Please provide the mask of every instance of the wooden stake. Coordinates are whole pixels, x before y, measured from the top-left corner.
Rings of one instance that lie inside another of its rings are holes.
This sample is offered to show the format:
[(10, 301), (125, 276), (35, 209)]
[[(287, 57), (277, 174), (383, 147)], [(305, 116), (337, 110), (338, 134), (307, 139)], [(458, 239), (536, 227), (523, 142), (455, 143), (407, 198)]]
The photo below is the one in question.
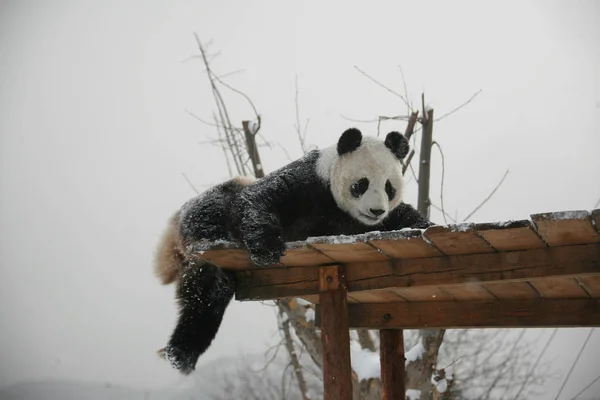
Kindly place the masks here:
[(345, 400), (352, 399), (352, 383), (351, 374), (350, 341), (348, 323), (346, 288), (344, 270), (342, 266), (328, 266), (319, 268), (319, 279), (320, 289), (319, 298), (321, 313), (321, 336), (323, 348), (323, 366), (324, 400)]
[(406, 379), (403, 329), (384, 329), (380, 331), (380, 358), (381, 368), (382, 400), (401, 400), (405, 399), (405, 385)]

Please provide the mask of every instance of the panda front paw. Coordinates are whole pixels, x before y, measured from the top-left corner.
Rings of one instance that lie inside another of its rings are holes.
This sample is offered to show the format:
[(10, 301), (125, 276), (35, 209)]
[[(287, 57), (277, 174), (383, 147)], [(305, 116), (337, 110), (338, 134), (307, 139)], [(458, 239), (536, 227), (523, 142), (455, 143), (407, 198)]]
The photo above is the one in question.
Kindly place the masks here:
[(181, 374), (188, 375), (195, 370), (195, 366), (199, 357), (192, 354), (188, 354), (184, 351), (173, 346), (168, 345), (164, 348), (157, 351), (158, 355), (169, 362), (173, 368), (177, 369)]
[(281, 257), (285, 255), (285, 243), (281, 241), (275, 241), (272, 243), (250, 249), (250, 257), (253, 263), (260, 267), (262, 267), (279, 263)]

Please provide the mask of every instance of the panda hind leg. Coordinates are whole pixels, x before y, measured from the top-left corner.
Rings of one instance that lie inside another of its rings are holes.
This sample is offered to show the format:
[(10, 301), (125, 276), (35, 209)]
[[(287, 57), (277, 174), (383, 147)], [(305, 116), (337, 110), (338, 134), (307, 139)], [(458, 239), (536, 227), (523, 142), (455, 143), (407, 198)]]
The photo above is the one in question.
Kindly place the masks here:
[(159, 351), (159, 355), (169, 361), (173, 367), (186, 375), (194, 370), (199, 357), (209, 348), (219, 329), (226, 309), (234, 295), (235, 283), (233, 275), (213, 264), (202, 261), (197, 261), (187, 266), (178, 283), (176, 295), (180, 310), (178, 320), (167, 346)]

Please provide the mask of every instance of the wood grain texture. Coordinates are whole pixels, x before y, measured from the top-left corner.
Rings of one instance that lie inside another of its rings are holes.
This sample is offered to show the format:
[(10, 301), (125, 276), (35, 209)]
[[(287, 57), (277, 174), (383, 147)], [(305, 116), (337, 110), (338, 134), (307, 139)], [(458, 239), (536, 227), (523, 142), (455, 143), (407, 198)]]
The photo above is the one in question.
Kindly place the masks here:
[(406, 378), (405, 361), (404, 338), (403, 331), (399, 329), (385, 329), (380, 331), (380, 359), (381, 373), (382, 395), (382, 400), (401, 400), (406, 398)]
[(545, 242), (550, 246), (560, 246), (589, 243), (596, 243), (600, 242), (600, 233), (593, 227), (591, 216), (588, 211), (580, 210), (576, 211), (535, 214), (530, 217), (534, 222), (538, 232)]
[(429, 302), (413, 303), (409, 302), (386, 304), (353, 304), (348, 306), (348, 320), (350, 328), (373, 329), (407, 329), (440, 328), (448, 329), (461, 328), (557, 327), (587, 327), (600, 326), (600, 299), (538, 299), (532, 300), (483, 301), (469, 302)]
[(341, 244), (321, 243), (311, 243), (309, 245), (324, 254), (337, 263), (362, 262), (389, 260), (390, 258), (377, 249), (367, 243), (360, 242), (351, 244), (345, 243)]
[(436, 248), (425, 241), (420, 230), (408, 230), (410, 231), (392, 232), (384, 232), (378, 235), (377, 239), (370, 239), (369, 243), (391, 257), (400, 259), (407, 258), (418, 258), (433, 257), (442, 255)]
[[(540, 249), (482, 254), (451, 256), (364, 263), (350, 263), (345, 265), (348, 290), (351, 292), (393, 288), (396, 293), (410, 300), (398, 290), (406, 288), (459, 285), (474, 283), (483, 284), (495, 282), (521, 282), (549, 278), (564, 278), (600, 275), (600, 244), (592, 244), (542, 248)], [(237, 274), (238, 287), (236, 295), (238, 299), (267, 299), (318, 294), (318, 287), (316, 267), (280, 269), (257, 269), (242, 271)]]
[(324, 400), (344, 400), (352, 398), (352, 387), (350, 349), (350, 339), (349, 334), (346, 289), (344, 270), (342, 266), (328, 266), (319, 268), (319, 298), (321, 337), (323, 348), (323, 366)]
[(253, 267), (254, 265), (249, 256), (248, 251), (241, 249), (219, 249), (215, 250), (208, 250), (194, 253), (194, 255), (201, 259), (211, 262), (219, 266), (227, 266), (227, 269), (237, 270), (241, 270)]
[(427, 229), (424, 233), (424, 237), (429, 241), (433, 243), (437, 249), (447, 255), (472, 254), (490, 253), (496, 251), (482, 237), (478, 235), (473, 224), (459, 224), (461, 225), (438, 226), (434, 226)]
[(587, 292), (580, 286), (576, 279), (572, 278), (550, 278), (548, 279), (534, 280), (529, 283), (539, 292), (542, 297), (547, 298), (588, 298), (589, 296)]
[(494, 248), (499, 251), (509, 251), (542, 248), (546, 246), (537, 233), (531, 222), (527, 220), (520, 220), (501, 223), (484, 223), (476, 224), (475, 228), (478, 234), (482, 237)]
[(493, 282), (491, 283), (487, 283), (483, 285), (486, 289), (498, 299), (502, 300), (517, 299), (535, 299), (540, 297), (539, 293), (527, 282)]
[(315, 249), (309, 246), (304, 242), (286, 243), (286, 254), (280, 259), (280, 263), (286, 266), (315, 266), (334, 262), (333, 260)]

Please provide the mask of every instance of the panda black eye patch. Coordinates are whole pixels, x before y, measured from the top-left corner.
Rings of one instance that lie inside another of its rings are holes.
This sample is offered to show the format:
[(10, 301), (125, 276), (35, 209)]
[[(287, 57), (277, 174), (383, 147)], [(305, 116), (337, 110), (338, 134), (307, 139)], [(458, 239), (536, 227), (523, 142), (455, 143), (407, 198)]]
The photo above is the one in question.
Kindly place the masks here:
[(369, 185), (369, 180), (366, 178), (361, 178), (356, 182), (352, 184), (350, 190), (353, 197), (358, 198), (364, 194), (368, 189)]
[(394, 188), (389, 180), (387, 180), (385, 186), (385, 190), (389, 200), (391, 201), (394, 197), (396, 193), (396, 189)]

